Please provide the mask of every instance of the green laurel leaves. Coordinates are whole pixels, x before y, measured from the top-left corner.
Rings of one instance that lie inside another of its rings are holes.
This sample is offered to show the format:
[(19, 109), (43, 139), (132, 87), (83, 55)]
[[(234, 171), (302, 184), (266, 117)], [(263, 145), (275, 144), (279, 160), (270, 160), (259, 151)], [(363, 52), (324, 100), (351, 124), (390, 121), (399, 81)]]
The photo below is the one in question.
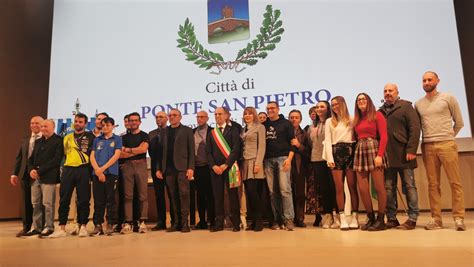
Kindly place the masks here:
[(238, 53), (235, 62), (238, 62), (242, 64), (246, 64), (251, 66), (256, 64), (258, 61), (258, 59), (265, 59), (268, 55), (268, 51), (272, 51), (276, 48), (276, 44), (281, 41), (281, 36), (285, 30), (282, 27), (283, 23), (279, 18), (282, 12), (278, 9), (273, 11), (272, 5), (266, 5), (266, 11), (264, 14), (264, 19), (261, 27), (260, 32), (255, 39), (248, 43), (246, 48), (241, 49)]
[(234, 61), (225, 62), (222, 56), (218, 53), (213, 52), (206, 49), (200, 44), (196, 37), (194, 30), (194, 25), (186, 18), (184, 25), (179, 25), (179, 29), (178, 34), (179, 38), (177, 47), (185, 54), (186, 60), (191, 61), (198, 66), (207, 70), (216, 66), (219, 72), (213, 74), (219, 74), (222, 69), (234, 69), (238, 72), (241, 72), (236, 68), (240, 64), (245, 64), (251, 66), (257, 64), (259, 59), (264, 59), (268, 56), (268, 52), (274, 50), (276, 46), (281, 40), (281, 35), (285, 32), (282, 27), (283, 23), (280, 19), (281, 11), (277, 9), (273, 10), (272, 5), (267, 5), (262, 24), (260, 30), (255, 39), (248, 43), (247, 46), (239, 51)]
[(189, 21), (189, 17), (185, 21), (184, 25), (179, 25), (179, 29), (178, 33), (179, 39), (177, 39), (178, 44), (177, 46), (186, 56), (186, 60), (192, 61), (201, 68), (208, 70), (214, 66), (217, 66), (225, 62), (224, 61), (223, 57), (218, 53), (213, 52), (206, 49), (200, 44), (196, 37), (194, 30), (194, 25)]

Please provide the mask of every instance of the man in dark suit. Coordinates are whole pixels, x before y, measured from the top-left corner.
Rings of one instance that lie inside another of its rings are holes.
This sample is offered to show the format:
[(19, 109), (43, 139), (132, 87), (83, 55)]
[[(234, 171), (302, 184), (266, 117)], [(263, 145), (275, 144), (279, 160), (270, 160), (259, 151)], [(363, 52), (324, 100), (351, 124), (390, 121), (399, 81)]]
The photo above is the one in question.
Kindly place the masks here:
[(31, 178), (27, 170), (27, 165), (29, 157), (31, 156), (34, 148), (35, 141), (41, 137), (40, 126), (43, 118), (39, 116), (31, 117), (30, 124), (31, 135), (23, 139), (19, 151), (17, 155), (14, 169), (13, 173), (10, 178), (10, 183), (14, 186), (18, 185), (18, 176), (21, 180), (21, 186), (23, 201), (23, 226), (22, 230), (17, 233), (16, 236), (20, 237), (27, 233), (30, 229), (32, 224), (33, 207), (31, 201)]
[[(208, 229), (208, 221), (213, 227), (215, 218), (214, 203), (211, 182), (211, 174), (206, 153), (206, 144), (207, 136), (211, 134), (212, 127), (207, 124), (209, 118), (206, 111), (199, 111), (196, 116), (198, 125), (199, 126), (193, 129), (195, 145), (195, 153), (196, 157), (195, 164), (195, 180), (197, 195), (197, 203), (200, 222), (194, 227), (197, 229)], [(191, 207), (191, 216), (193, 216), (192, 211)], [(193, 194), (191, 194), (191, 198), (193, 198)], [(206, 211), (207, 213), (207, 221), (206, 218)]]
[(241, 147), (241, 142), (240, 133), (238, 127), (227, 121), (230, 114), (226, 109), (220, 107), (215, 110), (216, 125), (231, 150), (227, 157), (221, 149), (222, 145), (220, 141), (216, 140), (217, 129), (215, 135), (213, 129), (213, 134), (207, 135), (206, 150), (208, 163), (212, 170), (211, 175), (211, 180), (213, 191), (216, 217), (214, 227), (211, 228), (211, 232), (222, 231), (224, 220), (224, 185), (227, 189), (229, 198), (231, 215), (231, 219), (233, 226), (233, 231), (236, 232), (240, 230), (240, 212), (238, 192), (238, 187), (230, 187), (229, 180), (229, 171), (239, 158)]
[(182, 117), (181, 112), (177, 109), (170, 109), (168, 116), (170, 124), (161, 134), (162, 146), (162, 160), (158, 162), (156, 176), (160, 179), (165, 178), (166, 185), (172, 204), (172, 211), (174, 215), (175, 221), (168, 232), (182, 231), (183, 233), (190, 232), (188, 221), (189, 211), (189, 180), (193, 179), (194, 171), (195, 154), (194, 147), (194, 141), (192, 129), (180, 123)]
[(32, 154), (28, 161), (28, 170), (31, 177), (34, 180), (31, 185), (31, 196), (33, 208), (33, 221), (32, 230), (25, 234), (25, 237), (32, 237), (38, 235), (42, 237), (46, 237), (53, 233), (54, 227), (55, 198), (56, 196), (56, 184), (59, 183), (60, 165), (64, 155), (63, 141), (61, 137), (54, 133), (55, 124), (53, 120), (44, 120), (41, 124), (42, 137), (35, 141), (34, 149)]
[[(155, 231), (162, 230), (166, 230), (166, 214), (165, 191), (165, 182), (163, 179), (159, 179), (156, 175), (158, 161), (162, 159), (162, 153), (163, 145), (160, 139), (161, 132), (165, 130), (168, 121), (167, 114), (163, 111), (159, 111), (155, 116), (157, 128), (149, 132), (150, 143), (148, 151), (150, 156), (151, 164), (151, 175), (153, 179), (157, 212), (157, 224), (150, 230)], [(171, 220), (172, 224), (174, 222), (174, 218), (172, 216)], [(173, 213), (170, 214), (173, 216)]]

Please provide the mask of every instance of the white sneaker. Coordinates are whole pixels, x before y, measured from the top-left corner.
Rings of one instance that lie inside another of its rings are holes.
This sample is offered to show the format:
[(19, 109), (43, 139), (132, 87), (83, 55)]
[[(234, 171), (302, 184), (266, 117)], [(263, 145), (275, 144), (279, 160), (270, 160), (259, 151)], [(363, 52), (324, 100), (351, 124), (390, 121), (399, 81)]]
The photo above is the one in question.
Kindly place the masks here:
[(128, 223), (124, 223), (120, 232), (120, 234), (128, 234), (132, 233), (132, 228), (130, 224)]
[(352, 212), (351, 221), (350, 225), (349, 223), (349, 228), (352, 229), (358, 229), (359, 227), (357, 212)]
[(79, 230), (80, 230), (79, 224), (76, 224), (73, 229), (68, 233), (71, 235), (77, 235), (79, 234)]
[(81, 225), (78, 236), (81, 237), (87, 237), (89, 235), (85, 226), (86, 225)]
[(65, 237), (67, 236), (67, 232), (64, 230), (60, 229), (56, 231), (52, 234), (47, 237), (51, 238), (60, 238)]
[(142, 221), (139, 226), (139, 233), (146, 233), (147, 231), (147, 227), (144, 221)]
[(345, 231), (349, 230), (349, 224), (347, 222), (346, 217), (344, 213), (345, 212), (341, 212), (339, 215), (340, 219), (340, 230)]
[(340, 221), (339, 214), (334, 214), (333, 217), (333, 222), (330, 227), (332, 229), (339, 229), (340, 227)]
[(329, 214), (324, 214), (322, 221), (322, 228), (325, 229), (329, 229), (333, 222), (333, 218), (332, 214), (328, 213)]

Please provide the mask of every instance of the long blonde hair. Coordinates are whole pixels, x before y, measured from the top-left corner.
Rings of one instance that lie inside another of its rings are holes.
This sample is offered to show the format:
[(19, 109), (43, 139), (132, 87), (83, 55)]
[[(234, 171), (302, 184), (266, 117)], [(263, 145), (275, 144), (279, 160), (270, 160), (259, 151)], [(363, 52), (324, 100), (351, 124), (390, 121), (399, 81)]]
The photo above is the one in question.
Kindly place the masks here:
[(331, 107), (331, 121), (333, 127), (337, 127), (338, 122), (342, 122), (347, 127), (350, 123), (350, 117), (345, 99), (341, 96), (336, 96), (331, 99), (331, 105), (332, 107), (332, 101), (335, 100), (339, 105), (338, 110), (339, 108), (339, 114), (336, 114)]
[(245, 108), (243, 113), (245, 114), (247, 112), (251, 113), (253, 117), (253, 123), (256, 124), (260, 124), (258, 117), (258, 115), (256, 109), (253, 107), (249, 106)]

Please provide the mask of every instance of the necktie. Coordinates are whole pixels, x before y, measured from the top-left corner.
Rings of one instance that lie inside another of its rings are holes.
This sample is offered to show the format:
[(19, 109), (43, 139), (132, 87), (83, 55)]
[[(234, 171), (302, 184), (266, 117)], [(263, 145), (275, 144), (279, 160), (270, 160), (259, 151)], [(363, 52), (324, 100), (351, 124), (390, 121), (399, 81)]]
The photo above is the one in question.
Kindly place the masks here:
[(37, 140), (38, 136), (36, 133), (31, 139), (30, 137), (29, 145), (28, 154), (28, 158), (30, 158), (32, 154), (34, 147), (35, 141)]

